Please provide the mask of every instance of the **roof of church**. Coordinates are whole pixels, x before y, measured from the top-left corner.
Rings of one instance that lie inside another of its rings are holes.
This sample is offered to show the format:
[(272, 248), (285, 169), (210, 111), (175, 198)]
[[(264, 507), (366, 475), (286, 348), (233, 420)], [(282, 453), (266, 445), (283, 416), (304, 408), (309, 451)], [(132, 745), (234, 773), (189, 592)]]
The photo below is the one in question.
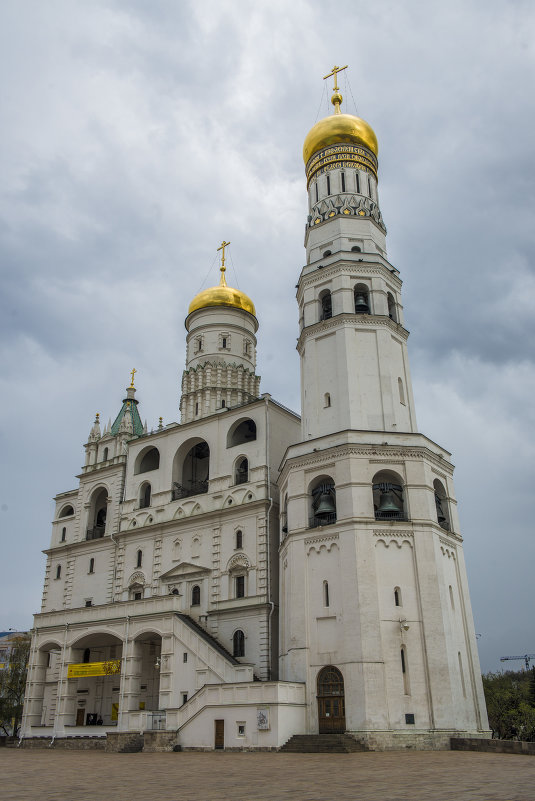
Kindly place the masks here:
[(129, 417), (132, 424), (133, 435), (140, 436), (144, 433), (144, 427), (137, 408), (137, 402), (135, 399), (128, 398), (124, 399), (122, 407), (111, 428), (111, 435), (117, 435), (122, 421), (125, 416)]

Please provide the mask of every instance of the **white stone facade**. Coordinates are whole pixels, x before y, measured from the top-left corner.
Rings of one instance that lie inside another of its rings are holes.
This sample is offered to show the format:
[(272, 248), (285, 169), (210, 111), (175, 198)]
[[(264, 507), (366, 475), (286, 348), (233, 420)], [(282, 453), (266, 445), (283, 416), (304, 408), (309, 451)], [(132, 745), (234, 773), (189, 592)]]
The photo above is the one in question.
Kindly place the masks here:
[(116, 420), (101, 429), (98, 417), (90, 432), (78, 488), (57, 496), (40, 613), (35, 618), (22, 736), (94, 734), (162, 729), (176, 733), (182, 748), (278, 748), (294, 734), (347, 731), (372, 748), (447, 747), (450, 734), (477, 736), (488, 732), (449, 453), (418, 432), (410, 376), (399, 273), (386, 259), (386, 231), (380, 212), (375, 174), (336, 162), (336, 148), (319, 154), (329, 172), (316, 172), (308, 187), (307, 260), (298, 282), (302, 418), (261, 394), (256, 370), (257, 323), (253, 307), (212, 300), (235, 291), (222, 284), (202, 296), (213, 299), (187, 316), (187, 357), (182, 379), (181, 420), (149, 433), (140, 421), (134, 386), (129, 387)]

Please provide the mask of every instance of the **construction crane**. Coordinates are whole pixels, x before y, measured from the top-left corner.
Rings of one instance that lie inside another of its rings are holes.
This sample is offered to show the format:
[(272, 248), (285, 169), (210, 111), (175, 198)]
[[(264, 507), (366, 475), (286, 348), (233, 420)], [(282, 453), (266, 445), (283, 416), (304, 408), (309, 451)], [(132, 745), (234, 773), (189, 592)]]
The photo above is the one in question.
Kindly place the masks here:
[(505, 656), (500, 658), (501, 662), (509, 660), (524, 660), (526, 668), (526, 670), (530, 670), (530, 660), (535, 658), (535, 653), (527, 654), (517, 656)]

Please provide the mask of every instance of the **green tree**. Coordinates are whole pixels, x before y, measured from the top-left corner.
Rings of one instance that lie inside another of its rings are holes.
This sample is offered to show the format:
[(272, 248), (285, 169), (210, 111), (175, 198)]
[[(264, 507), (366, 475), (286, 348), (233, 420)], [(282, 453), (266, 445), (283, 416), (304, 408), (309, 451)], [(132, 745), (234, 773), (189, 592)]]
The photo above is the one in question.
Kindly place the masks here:
[(9, 661), (4, 669), (0, 671), (0, 728), (7, 735), (18, 736), (21, 722), (31, 641), (30, 636), (22, 633), (14, 638), (9, 657)]
[(501, 673), (490, 673), (483, 675), (483, 682), (489, 719), (489, 724), (495, 736), (500, 739), (512, 739), (530, 741), (535, 741), (535, 706), (533, 702), (534, 690), (534, 675), (532, 671), (509, 671)]

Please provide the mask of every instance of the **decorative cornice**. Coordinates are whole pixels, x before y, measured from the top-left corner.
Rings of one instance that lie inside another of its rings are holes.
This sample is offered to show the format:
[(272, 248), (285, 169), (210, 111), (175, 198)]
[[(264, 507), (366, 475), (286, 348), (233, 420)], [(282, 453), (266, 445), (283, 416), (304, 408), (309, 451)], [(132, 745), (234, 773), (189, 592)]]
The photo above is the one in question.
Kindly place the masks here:
[[(320, 465), (330, 462), (336, 457), (337, 461), (341, 456), (351, 455), (368, 457), (372, 455), (377, 455), (377, 448), (385, 449), (387, 455), (403, 462), (409, 459), (418, 459), (422, 458), (437, 465), (446, 466), (443, 460), (434, 454), (426, 447), (398, 446), (394, 449), (387, 446), (378, 446), (374, 445), (364, 446), (356, 446), (348, 444), (337, 444), (317, 452), (313, 455), (308, 454), (301, 456), (291, 457), (287, 459), (281, 471), (281, 478), (291, 469)], [(336, 451), (336, 456), (333, 456), (333, 451)]]
[(346, 313), (336, 315), (325, 321), (321, 321), (307, 327), (302, 330), (297, 343), (297, 349), (301, 355), (304, 342), (309, 337), (326, 330), (342, 327), (360, 327), (364, 326), (371, 327), (375, 327), (380, 326), (388, 328), (406, 342), (409, 336), (409, 332), (399, 324), (396, 323), (386, 315), (375, 315)]
[(384, 537), (382, 536), (391, 537), (395, 537), (400, 538), (409, 537), (414, 538), (414, 533), (410, 530), (373, 530), (373, 535), (377, 537)]
[(339, 534), (336, 532), (332, 532), (334, 533), (328, 535), (305, 538), (304, 543), (306, 545), (324, 542), (331, 541), (335, 541), (339, 539)]
[(342, 272), (349, 272), (354, 273), (356, 278), (363, 277), (372, 277), (376, 275), (381, 275), (390, 280), (396, 285), (396, 289), (400, 290), (402, 285), (401, 279), (394, 273), (390, 267), (379, 262), (355, 261), (347, 261), (343, 260), (328, 265), (301, 276), (300, 283), (304, 288), (315, 283), (318, 278), (329, 277), (333, 277)]

